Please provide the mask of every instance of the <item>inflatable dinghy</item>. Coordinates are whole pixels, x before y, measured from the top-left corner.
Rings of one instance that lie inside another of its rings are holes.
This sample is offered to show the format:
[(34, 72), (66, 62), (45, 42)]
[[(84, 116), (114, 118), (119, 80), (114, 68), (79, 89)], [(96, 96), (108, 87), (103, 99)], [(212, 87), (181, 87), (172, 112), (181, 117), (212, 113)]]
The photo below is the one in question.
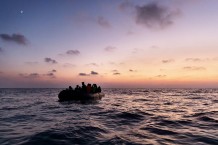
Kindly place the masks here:
[(79, 100), (77, 101), (82, 100), (100, 100), (103, 96), (104, 98), (104, 93), (100, 92), (101, 93), (90, 93), (78, 92), (71, 90), (63, 90), (59, 93), (58, 97), (60, 102), (61, 101), (68, 101), (75, 100), (75, 101)]

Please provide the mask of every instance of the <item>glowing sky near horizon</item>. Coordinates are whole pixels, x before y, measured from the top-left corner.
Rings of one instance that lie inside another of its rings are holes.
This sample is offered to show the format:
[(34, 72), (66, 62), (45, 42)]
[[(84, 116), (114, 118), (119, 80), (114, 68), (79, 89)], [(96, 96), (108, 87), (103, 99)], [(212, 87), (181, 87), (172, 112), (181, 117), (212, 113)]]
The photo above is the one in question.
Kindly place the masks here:
[(81, 83), (82, 81), (99, 84), (103, 87), (194, 87), (218, 87), (218, 10), (218, 0), (212, 0), (145, 0), (45, 0), (21, 0), (17, 1), (11, 0), (0, 0), (0, 87), (66, 87), (70, 85), (74, 86)]

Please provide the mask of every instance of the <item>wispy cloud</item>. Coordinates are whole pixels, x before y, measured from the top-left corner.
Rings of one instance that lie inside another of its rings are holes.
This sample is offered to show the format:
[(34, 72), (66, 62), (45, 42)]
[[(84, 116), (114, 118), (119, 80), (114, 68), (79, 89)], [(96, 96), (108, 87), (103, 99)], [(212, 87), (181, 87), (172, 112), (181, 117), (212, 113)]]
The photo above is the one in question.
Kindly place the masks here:
[(126, 64), (123, 62), (109, 62), (110, 65), (118, 66), (122, 66)]
[(79, 73), (79, 76), (89, 76), (89, 74), (83, 73)]
[(162, 60), (162, 63), (171, 63), (175, 61), (174, 59), (168, 59), (166, 60)]
[(55, 60), (47, 57), (48, 58), (46, 58), (43, 60), (47, 63), (55, 64), (59, 63)]
[(50, 71), (54, 73), (58, 71), (54, 69)]
[(92, 71), (91, 70), (91, 75), (98, 75), (98, 72)]
[(203, 62), (217, 61), (218, 59), (218, 57), (213, 57), (211, 58), (186, 58), (185, 61), (190, 62), (198, 63)]
[(118, 70), (114, 69), (113, 71), (112, 69), (113, 75), (121, 75), (121, 74)]
[(19, 76), (25, 78), (34, 79), (35, 78), (39, 78), (40, 76), (40, 74), (36, 73), (25, 74), (21, 73), (20, 72)]
[(95, 71), (91, 71), (90, 74), (84, 73), (79, 73), (79, 76), (87, 76), (94, 75), (98, 75), (99, 73)]
[(117, 48), (113, 46), (107, 46), (105, 49), (105, 51), (110, 52), (112, 52), (116, 50)]
[(68, 50), (64, 53), (58, 54), (61, 56), (75, 56), (80, 54), (80, 51), (78, 50)]
[(122, 74), (118, 72), (114, 72), (116, 73), (113, 73), (113, 75), (120, 75)]
[(8, 34), (0, 34), (0, 38), (5, 41), (10, 42), (14, 42), (18, 44), (25, 45), (27, 45), (27, 40), (25, 36), (20, 34), (14, 34), (10, 35)]
[(166, 75), (158, 75), (154, 77), (160, 78), (164, 78), (168, 76)]
[(129, 72), (137, 72), (137, 70), (129, 69)]
[(49, 72), (45, 74), (33, 73), (28, 73), (30, 74), (26, 73), (20, 73), (19, 76), (23, 78), (32, 79), (34, 79), (44, 77), (55, 78), (55, 74), (53, 73), (56, 73), (56, 70), (53, 70), (49, 71)]
[(29, 77), (33, 78), (38, 77), (39, 77), (39, 74), (37, 73), (33, 73), (29, 74)]
[(203, 71), (207, 69), (204, 67), (191, 66), (187, 66), (182, 68), (185, 70), (190, 71)]
[(159, 5), (157, 2), (152, 2), (142, 6), (135, 6), (136, 12), (136, 23), (142, 25), (143, 25), (149, 28), (162, 29), (167, 27), (173, 24), (174, 23), (174, 19), (180, 14), (180, 10), (176, 9), (177, 10), (170, 9), (170, 8)]
[(66, 54), (71, 55), (79, 55), (81, 53), (77, 50), (68, 50), (67, 52), (66, 50)]
[(55, 73), (57, 73), (57, 70), (55, 69), (50, 70), (52, 71), (48, 71), (48, 73), (44, 75), (49, 77), (52, 78), (56, 78)]
[(97, 19), (97, 23), (101, 26), (105, 28), (111, 28), (112, 27), (109, 21), (105, 18), (101, 16), (100, 15)]
[(45, 75), (51, 78), (56, 78), (54, 73), (50, 72), (51, 73), (48, 73)]
[(185, 61), (194, 62), (200, 62), (205, 60), (198, 58), (197, 58), (186, 58)]

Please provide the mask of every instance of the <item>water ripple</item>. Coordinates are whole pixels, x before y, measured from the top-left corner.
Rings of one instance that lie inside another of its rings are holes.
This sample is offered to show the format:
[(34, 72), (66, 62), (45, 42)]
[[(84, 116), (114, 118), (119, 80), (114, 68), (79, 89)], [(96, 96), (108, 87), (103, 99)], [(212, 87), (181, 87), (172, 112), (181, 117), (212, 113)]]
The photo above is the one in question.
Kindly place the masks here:
[(218, 112), (217, 103), (218, 89), (103, 89), (105, 96), (102, 100), (83, 102), (78, 101), (64, 102), (58, 102), (57, 95), (61, 89), (0, 89), (0, 145), (42, 145), (53, 144), (51, 145), (92, 144), (218, 144)]

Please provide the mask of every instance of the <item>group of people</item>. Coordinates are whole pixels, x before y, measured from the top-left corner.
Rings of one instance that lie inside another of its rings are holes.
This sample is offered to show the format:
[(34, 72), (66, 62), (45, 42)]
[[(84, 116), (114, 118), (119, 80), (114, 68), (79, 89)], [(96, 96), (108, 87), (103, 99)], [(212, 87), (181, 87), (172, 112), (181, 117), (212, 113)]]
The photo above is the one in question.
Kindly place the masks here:
[(69, 88), (69, 90), (73, 90), (76, 92), (91, 93), (100, 93), (101, 91), (101, 87), (96, 85), (96, 84), (91, 85), (91, 84), (88, 83), (86, 86), (84, 82), (82, 82), (82, 86), (81, 88), (78, 84), (75, 88), (74, 90), (70, 85)]

